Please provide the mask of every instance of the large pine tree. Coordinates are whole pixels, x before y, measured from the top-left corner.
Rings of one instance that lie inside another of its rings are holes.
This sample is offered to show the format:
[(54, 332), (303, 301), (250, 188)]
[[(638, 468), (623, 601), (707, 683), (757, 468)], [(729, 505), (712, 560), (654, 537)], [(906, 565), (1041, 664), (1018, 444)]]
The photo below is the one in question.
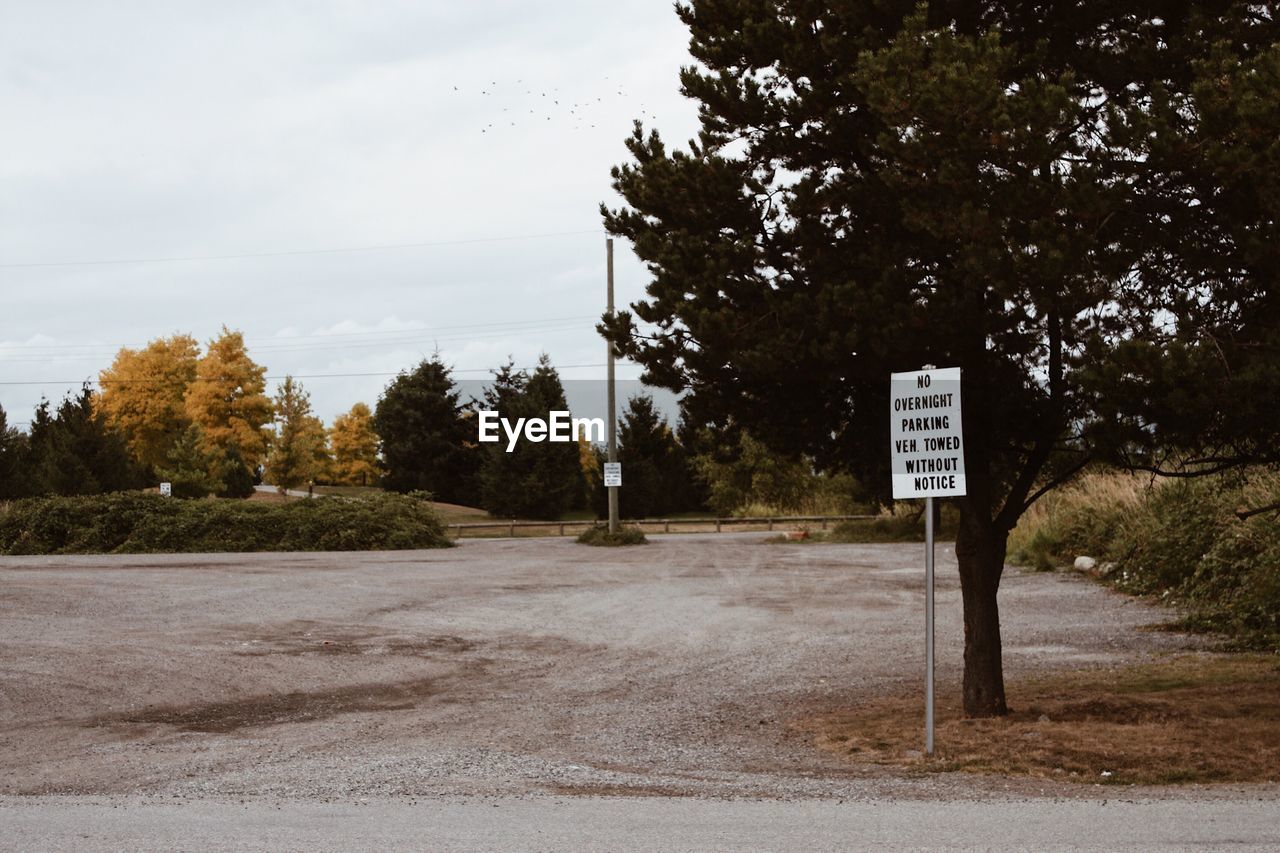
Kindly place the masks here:
[(14, 427), (9, 426), (7, 415), (0, 406), (0, 500), (7, 500), (22, 497), (26, 490), (23, 475), (22, 464), (26, 448), (26, 436)]
[(647, 298), (620, 315), (609, 333), (657, 384), (686, 389), (775, 448), (807, 453), (888, 493), (888, 374), (929, 364), (962, 367), (967, 479), (957, 543), (965, 626), (964, 709), (973, 716), (1006, 713), (997, 600), (1008, 533), (1031, 502), (1096, 458), (1120, 455), (1132, 464), (1161, 468), (1160, 447), (1206, 445), (1202, 466), (1240, 463), (1280, 443), (1265, 408), (1276, 400), (1280, 182), (1280, 26), (1274, 4), (1239, 2), (914, 2), (813, 3), (806, 0), (695, 0), (677, 5), (696, 63), (680, 72), (684, 93), (698, 102), (702, 132), (681, 151), (639, 126), (627, 143), (632, 160), (612, 173), (624, 206), (603, 211), (608, 231), (629, 239), (653, 275)]
[(37, 405), (22, 460), (20, 478), (23, 493), (33, 495), (46, 494), (79, 495), (126, 490), (139, 487), (145, 478), (134, 460), (123, 436), (110, 427), (103, 416), (95, 410), (93, 394), (86, 385), (77, 395), (68, 395), (52, 413), (46, 400)]
[(383, 482), (384, 488), (401, 492), (420, 490), (431, 492), (437, 500), (474, 506), (478, 498), (477, 471), (479, 463), (474, 422), (470, 414), (469, 403), (461, 400), (448, 367), (436, 356), (394, 379), (377, 402), (373, 419), (373, 428), (377, 435), (386, 472)]
[[(509, 453), (506, 441), (486, 445), (481, 477), (482, 505), (491, 515), (510, 518), (555, 519), (582, 502), (585, 492), (579, 445), (573, 442), (528, 441), (522, 438)], [(562, 383), (548, 356), (544, 354), (535, 369), (528, 376), (508, 365), (499, 371), (482, 404), (513, 424), (520, 418), (548, 419), (552, 411), (566, 411), (568, 407)]]
[[(699, 495), (694, 483), (694, 475), (685, 451), (655, 406), (651, 395), (640, 394), (631, 398), (618, 419), (618, 459), (624, 471), (624, 484), (619, 493), (620, 512), (623, 518), (639, 518), (665, 516), (696, 508)], [(607, 490), (600, 486), (593, 497), (596, 513), (602, 516), (607, 512)]]

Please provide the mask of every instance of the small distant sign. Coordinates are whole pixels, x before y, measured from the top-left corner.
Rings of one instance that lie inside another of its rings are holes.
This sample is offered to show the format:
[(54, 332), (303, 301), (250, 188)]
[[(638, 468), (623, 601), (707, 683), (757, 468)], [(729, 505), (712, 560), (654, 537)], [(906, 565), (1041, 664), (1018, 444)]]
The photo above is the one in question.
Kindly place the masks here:
[(169, 482), (162, 482), (159, 486), (160, 496), (170, 497), (172, 494), (172, 484)]
[(622, 468), (621, 463), (615, 462), (606, 462), (604, 465), (604, 483), (605, 487), (622, 487)]
[(891, 403), (890, 407), (892, 491), (894, 499), (954, 496), (964, 496), (966, 489), (961, 414), (961, 369), (956, 367), (891, 374)]

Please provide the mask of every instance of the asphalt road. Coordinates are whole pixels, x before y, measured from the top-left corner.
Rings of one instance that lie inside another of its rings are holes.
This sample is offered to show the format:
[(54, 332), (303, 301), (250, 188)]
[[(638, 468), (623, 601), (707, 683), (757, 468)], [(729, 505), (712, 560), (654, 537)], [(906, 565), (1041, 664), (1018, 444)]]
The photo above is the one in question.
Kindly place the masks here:
[[(904, 775), (816, 750), (795, 723), (878, 695), (918, 690), (922, 660), (921, 546), (768, 545), (747, 534), (661, 537), (643, 549), (591, 549), (560, 539), (469, 541), (452, 550), (393, 553), (0, 558), (0, 844), (16, 849), (80, 847), (163, 849), (215, 846), (308, 849), (395, 846), (630, 849), (735, 847), (832, 849), (896, 843), (900, 846), (1116, 847), (1277, 843), (1277, 786), (1119, 790), (1065, 783), (952, 774)], [(1001, 592), (1007, 675), (1142, 661), (1195, 644), (1188, 637), (1141, 629), (1170, 615), (1074, 577), (1009, 571)], [(955, 560), (939, 546), (938, 649), (940, 691), (958, 689), (962, 638)]]
[(1275, 849), (1280, 846), (1280, 807), (1275, 800), (1216, 802), (1018, 799), (970, 802), (801, 800), (722, 801), (692, 798), (553, 798), (534, 796), (409, 802), (402, 799), (333, 803), (297, 802), (198, 803), (174, 804), (125, 800), (13, 803), (0, 799), (1, 847), (17, 850), (364, 850), (427, 849), (431, 850), (790, 851), (905, 850), (1188, 850)]

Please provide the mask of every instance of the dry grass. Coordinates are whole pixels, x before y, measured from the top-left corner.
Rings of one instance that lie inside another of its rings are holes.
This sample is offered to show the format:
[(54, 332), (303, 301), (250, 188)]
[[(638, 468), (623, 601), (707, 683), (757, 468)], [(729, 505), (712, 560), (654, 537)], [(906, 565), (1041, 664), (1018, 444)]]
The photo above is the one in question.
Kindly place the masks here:
[(814, 734), (816, 745), (860, 762), (899, 766), (919, 772), (961, 771), (1042, 777), (1103, 784), (1154, 784), (1275, 781), (1280, 778), (1280, 663), (1275, 656), (1196, 655), (1130, 668), (1061, 674), (1009, 685), (1009, 702), (1017, 709), (1004, 719), (964, 720), (955, 700), (941, 702), (937, 710), (936, 756), (927, 761), (921, 757), (923, 713), (919, 696), (884, 698), (850, 711), (804, 720), (799, 727)]
[(1110, 541), (1118, 531), (1105, 528), (1109, 521), (1120, 519), (1137, 510), (1151, 490), (1150, 478), (1128, 473), (1107, 471), (1088, 473), (1041, 498), (1024, 513), (1008, 538), (1008, 552), (1012, 562), (1040, 570), (1052, 570), (1060, 550), (1085, 547), (1085, 541)]
[(1150, 476), (1116, 471), (1105, 471), (1085, 474), (1067, 485), (1050, 493), (1034, 504), (1022, 517), (1032, 523), (1052, 516), (1066, 504), (1077, 503), (1087, 506), (1136, 506), (1149, 491), (1151, 484)]

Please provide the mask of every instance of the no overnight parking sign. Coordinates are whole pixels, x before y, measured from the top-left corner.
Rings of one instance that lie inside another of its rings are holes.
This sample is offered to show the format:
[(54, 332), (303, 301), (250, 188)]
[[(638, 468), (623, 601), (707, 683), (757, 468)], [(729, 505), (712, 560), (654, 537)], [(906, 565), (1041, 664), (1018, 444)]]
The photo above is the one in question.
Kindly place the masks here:
[(954, 496), (966, 495), (961, 412), (961, 370), (954, 367), (891, 374), (890, 420), (892, 491), (894, 499)]

